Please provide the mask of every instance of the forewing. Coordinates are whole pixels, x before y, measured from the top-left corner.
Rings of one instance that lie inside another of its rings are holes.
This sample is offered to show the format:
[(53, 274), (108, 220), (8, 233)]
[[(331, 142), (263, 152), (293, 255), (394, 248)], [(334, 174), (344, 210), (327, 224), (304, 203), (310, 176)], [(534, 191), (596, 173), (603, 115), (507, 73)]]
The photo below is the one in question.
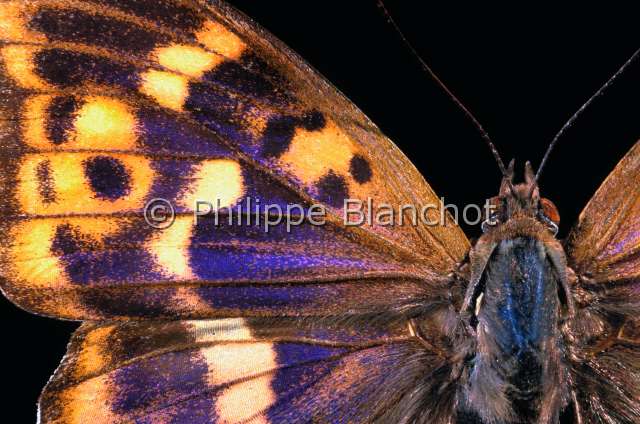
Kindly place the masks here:
[(254, 319), (225, 319), (218, 320), (155, 322), (132, 322), (117, 324), (85, 324), (75, 333), (64, 361), (48, 385), (40, 400), (40, 413), (43, 423), (118, 423), (122, 422), (159, 423), (193, 423), (372, 422), (385, 414), (395, 413), (399, 421), (404, 411), (395, 411), (398, 401), (404, 396), (416, 395), (411, 391), (443, 361), (432, 352), (428, 352), (407, 334), (406, 328), (376, 325), (325, 324)]
[(640, 420), (640, 324), (637, 318), (640, 307), (640, 144), (639, 141), (620, 162), (598, 190), (581, 214), (577, 225), (571, 233), (567, 243), (567, 251), (571, 265), (577, 274), (573, 289), (578, 305), (577, 314), (565, 327), (572, 365), (573, 403), (577, 422), (600, 422), (635, 423)]
[[(1, 117), (0, 132), (3, 220), (1, 234), (5, 242), (0, 250), (3, 291), (19, 305), (35, 312), (74, 319), (133, 317), (310, 314), (404, 307), (424, 295), (424, 280), (440, 284), (468, 249), (468, 241), (447, 215), (447, 225), (425, 226), (419, 218), (415, 224), (406, 215), (404, 225), (367, 225), (347, 228), (342, 217), (343, 201), (348, 198), (400, 206), (438, 204), (435, 193), (398, 149), (350, 103), (289, 50), (237, 12), (222, 3), (163, 1), (70, 1), (46, 0), (0, 2)], [(328, 225), (316, 226), (305, 219), (289, 233), (281, 226), (268, 232), (254, 222), (273, 215), (299, 218), (300, 211), (286, 211), (287, 205), (300, 205), (305, 212), (316, 202), (328, 207)], [(211, 220), (197, 224), (193, 213), (199, 200), (207, 201), (218, 211), (241, 211), (252, 218), (253, 225), (212, 225)], [(147, 204), (157, 198), (168, 200), (176, 211), (176, 222), (162, 231), (148, 225), (143, 215)], [(429, 220), (439, 219), (440, 211), (431, 208)], [(266, 209), (275, 204), (283, 213)]]
[(579, 286), (597, 297), (599, 301), (620, 308), (626, 307), (638, 308), (640, 298), (640, 143), (638, 141), (610, 174), (580, 215), (578, 223), (568, 238), (567, 249), (571, 265), (579, 276)]
[[(286, 75), (298, 97), (304, 102), (330, 116), (358, 147), (357, 155), (362, 155), (366, 161), (356, 160), (350, 162), (348, 179), (353, 178), (356, 182), (364, 180), (364, 168), (377, 167), (371, 174), (373, 184), (359, 191), (356, 185), (350, 184), (349, 197), (364, 200), (370, 198), (378, 205), (385, 203), (392, 205), (414, 205), (420, 211), (423, 206), (435, 206), (426, 212), (431, 223), (439, 221), (439, 225), (425, 225), (423, 221), (415, 225), (407, 225), (408, 220), (405, 215), (405, 225), (395, 225), (390, 228), (372, 223), (373, 231), (410, 249), (417, 249), (420, 254), (437, 263), (446, 258), (445, 265), (462, 260), (468, 251), (469, 243), (461, 230), (447, 213), (441, 215), (440, 200), (412, 163), (402, 153), (364, 114), (304, 61), (281, 42), (240, 13), (223, 2), (213, 1), (213, 13), (235, 31), (245, 36), (267, 62), (272, 63)], [(286, 155), (294, 153), (297, 144), (294, 138), (285, 152), (284, 167), (292, 172), (295, 178), (304, 180), (307, 166), (289, 166)], [(359, 167), (366, 162), (367, 167)]]

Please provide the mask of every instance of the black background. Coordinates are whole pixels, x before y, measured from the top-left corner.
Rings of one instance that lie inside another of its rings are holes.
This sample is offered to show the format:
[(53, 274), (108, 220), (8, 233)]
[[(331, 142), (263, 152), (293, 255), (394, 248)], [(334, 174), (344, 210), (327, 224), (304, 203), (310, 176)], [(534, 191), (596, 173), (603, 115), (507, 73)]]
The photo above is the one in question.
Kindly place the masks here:
[[(629, 10), (576, 7), (520, 6), (471, 6), (456, 2), (447, 8), (389, 0), (388, 7), (419, 52), (486, 127), (506, 160), (515, 157), (520, 167), (527, 158), (537, 165), (549, 141), (560, 127), (639, 46), (637, 27), (626, 21), (636, 14)], [(420, 69), (381, 14), (374, 1), (335, 1), (273, 2), (244, 0), (232, 2), (292, 47), (339, 88), (394, 140), (425, 176), (436, 192), (454, 204), (480, 203), (495, 193), (501, 178), (490, 153), (468, 120)], [(640, 135), (640, 63), (635, 63), (576, 123), (561, 140), (541, 180), (543, 194), (558, 205), (563, 220), (560, 236), (564, 236), (593, 192)], [(2, 299), (0, 305), (3, 332), (0, 361), (4, 375), (3, 414), (13, 414), (15, 423), (34, 422), (38, 394), (63, 355), (70, 333), (78, 325), (32, 316)], [(469, 237), (478, 236), (478, 228), (466, 228)]]

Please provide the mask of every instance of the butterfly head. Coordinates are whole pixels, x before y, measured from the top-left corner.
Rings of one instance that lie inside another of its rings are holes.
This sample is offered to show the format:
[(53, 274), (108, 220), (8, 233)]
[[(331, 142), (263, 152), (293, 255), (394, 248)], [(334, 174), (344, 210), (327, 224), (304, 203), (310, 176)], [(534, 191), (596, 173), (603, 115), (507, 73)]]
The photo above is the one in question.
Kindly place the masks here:
[(530, 162), (525, 162), (524, 183), (514, 184), (514, 161), (512, 160), (509, 165), (507, 173), (503, 178), (498, 195), (488, 200), (489, 210), (489, 216), (482, 226), (484, 232), (488, 232), (492, 229), (515, 219), (533, 219), (543, 224), (555, 235), (558, 231), (560, 217), (556, 206), (548, 199), (541, 197), (536, 177)]

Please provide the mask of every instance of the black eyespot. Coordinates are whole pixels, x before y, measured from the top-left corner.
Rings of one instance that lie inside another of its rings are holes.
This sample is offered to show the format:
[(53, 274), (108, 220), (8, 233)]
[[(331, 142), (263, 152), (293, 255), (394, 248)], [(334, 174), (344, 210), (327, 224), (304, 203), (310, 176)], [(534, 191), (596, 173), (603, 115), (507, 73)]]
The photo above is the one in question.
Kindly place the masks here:
[(98, 198), (113, 201), (126, 195), (130, 192), (130, 176), (122, 163), (117, 159), (106, 156), (98, 156), (90, 159), (84, 163), (85, 173), (89, 181), (91, 188)]
[(350, 164), (350, 172), (353, 177), (358, 184), (363, 184), (369, 182), (371, 179), (373, 174), (369, 163), (366, 158), (360, 155), (356, 155), (351, 158)]
[(295, 118), (288, 116), (283, 116), (281, 117), (273, 118), (268, 122), (262, 138), (262, 153), (265, 158), (277, 158), (284, 154), (290, 146), (292, 140), (294, 136), (297, 122)]
[(324, 203), (337, 208), (342, 207), (345, 199), (348, 197), (348, 189), (344, 178), (335, 174), (335, 173), (331, 171), (317, 182), (317, 188), (319, 192), (319, 200)]

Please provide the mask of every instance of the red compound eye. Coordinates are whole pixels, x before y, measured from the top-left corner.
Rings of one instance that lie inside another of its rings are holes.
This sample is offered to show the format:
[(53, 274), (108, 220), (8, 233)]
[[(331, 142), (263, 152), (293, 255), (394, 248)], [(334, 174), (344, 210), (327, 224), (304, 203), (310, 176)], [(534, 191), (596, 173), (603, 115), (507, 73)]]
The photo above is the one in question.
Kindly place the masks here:
[(554, 223), (558, 226), (560, 221), (560, 216), (557, 207), (550, 200), (545, 198), (541, 198), (539, 204), (540, 202), (540, 208), (544, 215)]

